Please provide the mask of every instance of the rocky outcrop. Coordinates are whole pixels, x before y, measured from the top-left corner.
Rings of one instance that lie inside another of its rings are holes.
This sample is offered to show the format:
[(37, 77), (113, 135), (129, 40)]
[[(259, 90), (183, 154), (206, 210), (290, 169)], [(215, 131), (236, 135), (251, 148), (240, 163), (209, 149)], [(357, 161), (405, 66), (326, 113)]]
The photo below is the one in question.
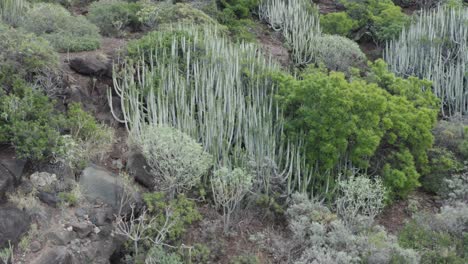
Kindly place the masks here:
[(60, 247), (49, 248), (43, 252), (42, 253), (39, 257), (39, 258), (33, 261), (32, 264), (74, 264), (73, 257), (71, 253), (67, 248), (63, 246), (58, 246)]
[(74, 58), (70, 60), (70, 68), (76, 72), (84, 75), (93, 76), (112, 76), (112, 72), (111, 61), (104, 55), (98, 55), (90, 54), (92, 55), (87, 55)]
[(4, 200), (6, 192), (12, 188), (12, 187), (20, 182), (26, 162), (23, 160), (16, 158), (14, 150), (10, 147), (5, 145), (0, 145), (0, 201)]
[(5, 247), (9, 240), (13, 244), (18, 242), (23, 234), (29, 229), (30, 224), (30, 220), (28, 215), (24, 212), (10, 205), (7, 205), (0, 207), (0, 248)]
[(144, 186), (150, 189), (154, 189), (154, 177), (150, 172), (150, 168), (146, 161), (144, 157), (140, 152), (136, 151), (131, 151), (128, 155), (127, 166), (127, 170), (132, 177), (139, 183)]

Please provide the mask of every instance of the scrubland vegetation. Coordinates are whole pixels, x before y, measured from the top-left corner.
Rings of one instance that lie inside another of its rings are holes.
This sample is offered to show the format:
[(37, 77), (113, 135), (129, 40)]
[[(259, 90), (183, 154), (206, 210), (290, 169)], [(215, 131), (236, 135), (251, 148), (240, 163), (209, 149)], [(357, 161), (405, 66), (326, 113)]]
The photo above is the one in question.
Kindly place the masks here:
[[(62, 164), (78, 175), (92, 163), (110, 169), (109, 160), (117, 159), (120, 165), (113, 168), (119, 192), (108, 232), (120, 245), (107, 260), (113, 263), (410, 263), (466, 263), (468, 259), (468, 48), (468, 6), (459, 0), (443, 1), (340, 0), (333, 2), (334, 10), (329, 10), (325, 1), (284, 0), (128, 1), (113, 0), (81, 1), (0, 0), (0, 143), (14, 150), (16, 158), (27, 161), (34, 173), (45, 164)], [(70, 57), (102, 56), (104, 50), (109, 57), (108, 72), (89, 74), (86, 84), (76, 82), (85, 75), (73, 69)], [(28, 241), (41, 235), (32, 229), (20, 243), (0, 244), (0, 263), (15, 263), (15, 255), (29, 256)], [(27, 184), (19, 183), (8, 191), (9, 203), (25, 211), (38, 206), (37, 189), (25, 194)], [(56, 195), (61, 213), (85, 205), (78, 183)], [(287, 50), (289, 65), (280, 65), (278, 58), (267, 52), (272, 38), (282, 44), (273, 48)], [(386, 225), (382, 218), (395, 211), (404, 212), (396, 229)], [(102, 98), (76, 100), (67, 93), (72, 87)], [(433, 198), (435, 206), (427, 209), (414, 198), (420, 193)], [(123, 42), (121, 49), (109, 51), (105, 44)], [(136, 168), (129, 162), (135, 153), (143, 158)], [(105, 104), (105, 113), (117, 122), (102, 117), (98, 109)], [(53, 175), (53, 181), (61, 181), (63, 175)], [(380, 57), (370, 61), (369, 52)]]

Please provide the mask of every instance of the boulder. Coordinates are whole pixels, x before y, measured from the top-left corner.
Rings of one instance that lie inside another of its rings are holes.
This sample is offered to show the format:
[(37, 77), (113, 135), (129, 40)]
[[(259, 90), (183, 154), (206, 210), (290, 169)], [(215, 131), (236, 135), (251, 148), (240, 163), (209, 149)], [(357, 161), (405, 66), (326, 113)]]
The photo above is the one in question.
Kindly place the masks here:
[(76, 232), (79, 238), (84, 238), (86, 237), (93, 232), (94, 228), (94, 225), (90, 223), (84, 222), (74, 222), (76, 223), (71, 223), (70, 225), (73, 229), (74, 232)]
[(6, 192), (16, 184), (17, 184), (21, 181), (21, 177), (26, 163), (24, 160), (17, 159), (15, 155), (15, 151), (10, 146), (0, 145), (0, 202), (5, 196)]
[(5, 247), (10, 240), (12, 244), (18, 242), (24, 233), (28, 231), (30, 224), (30, 220), (28, 215), (24, 212), (10, 205), (6, 205), (0, 208), (0, 248)]
[(139, 183), (144, 186), (150, 189), (154, 189), (154, 176), (150, 172), (150, 168), (145, 159), (143, 155), (139, 152), (135, 151), (131, 151), (128, 156), (127, 165), (127, 170), (132, 177)]
[(59, 204), (60, 200), (57, 196), (56, 194), (48, 192), (42, 191), (38, 191), (37, 196), (40, 201), (48, 205), (48, 206), (55, 207)]
[(44, 251), (37, 259), (32, 262), (34, 264), (70, 264), (74, 263), (72, 254), (69, 251), (66, 247), (62, 246), (56, 246), (58, 247), (49, 248)]
[(120, 205), (120, 199), (123, 193), (123, 189), (121, 181), (116, 175), (108, 171), (103, 168), (94, 165), (84, 169), (80, 178), (79, 183), (83, 194), (90, 202), (94, 202), (99, 201), (116, 208)]
[(58, 230), (54, 230), (46, 234), (46, 237), (49, 242), (54, 245), (60, 246), (64, 246), (68, 244), (73, 240), (76, 239), (76, 233), (68, 230), (66, 229), (61, 228)]
[(5, 196), (6, 193), (10, 188), (13, 184), (14, 181), (12, 176), (10, 172), (3, 166), (0, 163), (0, 200), (2, 200)]
[(112, 72), (110, 60), (104, 56), (90, 55), (86, 56), (76, 57), (70, 60), (70, 68), (76, 72), (83, 75), (92, 76), (102, 76), (104, 75), (109, 76)]

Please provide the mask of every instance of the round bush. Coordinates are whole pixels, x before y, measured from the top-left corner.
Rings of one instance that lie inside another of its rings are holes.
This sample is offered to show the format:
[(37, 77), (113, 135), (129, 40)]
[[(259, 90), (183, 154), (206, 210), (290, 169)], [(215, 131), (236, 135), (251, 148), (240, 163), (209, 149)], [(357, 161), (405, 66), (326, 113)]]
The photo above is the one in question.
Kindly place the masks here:
[(58, 55), (46, 40), (33, 34), (28, 34), (21, 30), (11, 29), (0, 23), (0, 87), (9, 89), (11, 84), (15, 82), (15, 78), (22, 79), (33, 83), (35, 77), (39, 75), (55, 71), (58, 66)]
[(330, 70), (335, 71), (348, 72), (350, 67), (359, 67), (365, 65), (366, 60), (366, 56), (360, 49), (357, 43), (347, 38), (339, 36), (333, 35), (323, 35), (316, 38), (316, 63), (322, 63)]
[(34, 5), (25, 18), (21, 26), (28, 31), (43, 37), (49, 41), (55, 49), (61, 52), (73, 52), (99, 49), (100, 43), (100, 37), (97, 27), (89, 22), (82, 16), (72, 16), (66, 9), (59, 5), (42, 3), (39, 3)]

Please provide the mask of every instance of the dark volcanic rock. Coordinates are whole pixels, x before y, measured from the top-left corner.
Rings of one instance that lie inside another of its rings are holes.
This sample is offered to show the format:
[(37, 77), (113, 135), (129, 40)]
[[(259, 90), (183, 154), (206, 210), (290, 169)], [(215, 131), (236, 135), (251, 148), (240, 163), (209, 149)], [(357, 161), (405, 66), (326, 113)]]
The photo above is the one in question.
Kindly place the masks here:
[(110, 70), (111, 66), (108, 60), (99, 58), (96, 56), (84, 56), (82, 57), (77, 57), (70, 60), (70, 68), (76, 72), (85, 75), (98, 76), (109, 75)]
[(24, 233), (29, 229), (30, 221), (29, 216), (24, 212), (12, 206), (6, 206), (0, 207), (0, 248), (5, 247), (10, 240), (12, 244), (18, 242)]
[(62, 246), (57, 246), (59, 247), (49, 248), (40, 255), (36, 260), (31, 263), (35, 264), (71, 264), (73, 263), (73, 259), (72, 255), (66, 247)]
[(154, 177), (150, 172), (150, 168), (147, 163), (146, 160), (142, 154), (133, 150), (128, 156), (127, 165), (127, 169), (130, 174), (134, 177), (137, 182), (146, 187), (150, 189), (154, 189)]

